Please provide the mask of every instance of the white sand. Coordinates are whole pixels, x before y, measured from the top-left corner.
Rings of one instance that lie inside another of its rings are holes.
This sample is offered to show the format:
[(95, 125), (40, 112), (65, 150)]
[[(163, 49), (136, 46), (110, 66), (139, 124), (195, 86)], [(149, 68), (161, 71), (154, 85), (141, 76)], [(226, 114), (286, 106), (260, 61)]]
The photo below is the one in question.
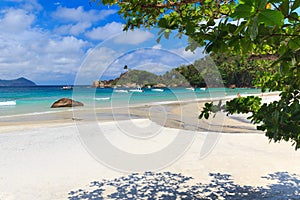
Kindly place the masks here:
[[(10, 132), (0, 134), (0, 199), (67, 199), (69, 191), (76, 190), (82, 188), (88, 188), (89, 183), (96, 180), (111, 179), (127, 174), (116, 171), (104, 166), (95, 160), (86, 150), (82, 145), (75, 125), (59, 125), (61, 126), (48, 128), (47, 127), (30, 130)], [(182, 157), (170, 166), (163, 169), (160, 171), (169, 171), (173, 173), (180, 173), (186, 176), (193, 176), (195, 182), (208, 183), (210, 180), (209, 173), (224, 173), (232, 175), (236, 183), (242, 185), (266, 185), (273, 182), (261, 178), (261, 176), (276, 172), (286, 172), (300, 174), (300, 152), (295, 152), (290, 143), (269, 144), (267, 138), (262, 134), (221, 134), (218, 142), (211, 152), (204, 158), (200, 159), (200, 151), (207, 133), (195, 133), (196, 137), (194, 143)], [(120, 137), (124, 132), (113, 129), (115, 122), (106, 122), (101, 124), (103, 130), (111, 129), (111, 133), (106, 133), (110, 141), (120, 146), (121, 149), (133, 153), (150, 153), (155, 149), (164, 148), (163, 144), (171, 141), (178, 132), (176, 129), (165, 128), (157, 135), (138, 144), (133, 141), (126, 140), (126, 136)], [(150, 122), (147, 120), (136, 120), (141, 124), (145, 126)], [(138, 152), (139, 147), (144, 145), (145, 152)], [(188, 131), (182, 131), (178, 134), (192, 134)], [(122, 126), (127, 123), (132, 123), (129, 121), (124, 121)]]
[[(212, 183), (212, 177), (208, 174), (215, 173), (228, 174), (232, 176), (235, 185), (259, 186), (270, 187), (272, 192), (277, 193), (269, 184), (276, 184), (276, 180), (269, 180), (261, 177), (278, 172), (286, 172), (291, 175), (295, 174), (300, 175), (300, 151), (295, 151), (290, 142), (270, 143), (263, 133), (214, 133), (196, 132), (163, 127), (156, 124), (147, 119), (136, 119), (127, 121), (104, 122), (99, 125), (99, 130), (103, 131), (107, 140), (120, 150), (129, 154), (147, 156), (158, 152), (173, 144), (177, 136), (182, 136), (182, 140), (177, 141), (174, 151), (170, 151), (154, 158), (146, 167), (145, 171), (180, 173), (185, 176), (194, 178), (186, 183), (191, 186), (197, 183), (208, 184)], [(68, 123), (44, 124), (40, 126), (20, 125), (16, 127), (8, 127), (0, 128), (0, 199), (66, 199), (71, 196), (70, 192), (82, 189), (87, 191), (92, 190), (89, 186), (92, 181), (110, 180), (131, 174), (131, 172), (122, 172), (122, 167), (115, 170), (102, 164), (95, 159), (95, 155), (88, 153), (92, 149), (85, 149), (78, 131), (83, 129), (91, 138), (95, 137), (91, 132), (93, 124), (82, 122), (76, 122), (86, 127), (80, 130), (75, 124)], [(282, 188), (294, 197), (300, 194), (295, 192), (295, 188), (300, 187), (300, 178), (292, 182), (287, 180), (288, 185), (284, 187), (280, 183), (278, 188)], [(108, 149), (104, 149), (102, 154), (108, 154), (112, 160), (126, 161), (126, 157), (115, 155)], [(185, 154), (176, 161), (163, 163), (177, 151)], [(184, 153), (185, 137), (195, 136), (192, 144)], [(106, 184), (104, 194), (116, 192), (115, 188)], [(209, 152), (203, 156), (203, 149), (204, 143), (213, 149), (208, 147)], [(164, 167), (159, 170), (155, 167), (157, 163), (162, 163)], [(280, 196), (276, 194), (279, 199), (286, 199), (287, 195)], [(218, 187), (227, 187), (218, 183)], [(212, 190), (217, 190), (214, 185)]]

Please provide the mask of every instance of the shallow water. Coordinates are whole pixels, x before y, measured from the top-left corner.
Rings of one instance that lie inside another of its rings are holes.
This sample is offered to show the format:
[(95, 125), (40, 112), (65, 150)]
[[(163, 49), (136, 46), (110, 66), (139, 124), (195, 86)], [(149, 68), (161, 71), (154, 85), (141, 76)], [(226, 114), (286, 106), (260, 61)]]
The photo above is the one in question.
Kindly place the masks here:
[(255, 94), (260, 93), (260, 89), (249, 89), (239, 88), (235, 89), (215, 88), (210, 88), (206, 90), (196, 88), (194, 91), (186, 88), (163, 88), (163, 91), (159, 90), (143, 89), (145, 92), (130, 92), (128, 88), (120, 88), (116, 89), (108, 88), (92, 88), (85, 86), (80, 86), (76, 87), (72, 90), (62, 90), (60, 86), (38, 86), (34, 87), (0, 87), (0, 116), (1, 118), (14, 115), (20, 116), (25, 115), (35, 115), (47, 113), (63, 112), (72, 108), (68, 108), (50, 109), (51, 105), (57, 100), (64, 97), (73, 99), (84, 103), (84, 108), (126, 107), (130, 105), (143, 104), (158, 102), (181, 101), (212, 98), (228, 96), (236, 96), (238, 93), (243, 94)]

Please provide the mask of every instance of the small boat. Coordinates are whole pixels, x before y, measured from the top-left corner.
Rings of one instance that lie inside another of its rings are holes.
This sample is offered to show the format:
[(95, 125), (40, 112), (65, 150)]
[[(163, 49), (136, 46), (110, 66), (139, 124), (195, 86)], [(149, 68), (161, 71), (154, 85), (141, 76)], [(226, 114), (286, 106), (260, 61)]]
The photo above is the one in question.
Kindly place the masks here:
[(151, 91), (159, 92), (163, 92), (164, 90), (165, 89), (153, 88), (155, 89), (151, 89)]
[(60, 89), (65, 90), (71, 90), (74, 89), (70, 86), (64, 86)]
[(99, 98), (95, 98), (93, 99), (99, 101), (110, 100), (110, 97), (100, 97)]
[(139, 87), (135, 89), (131, 89), (128, 91), (133, 92), (145, 92)]
[(190, 88), (186, 88), (184, 89), (195, 91), (195, 88), (191, 87)]
[(121, 90), (114, 90), (114, 92), (121, 93), (128, 93), (128, 90), (123, 90), (119, 89)]
[(205, 91), (206, 91), (207, 88), (200, 88), (200, 90)]

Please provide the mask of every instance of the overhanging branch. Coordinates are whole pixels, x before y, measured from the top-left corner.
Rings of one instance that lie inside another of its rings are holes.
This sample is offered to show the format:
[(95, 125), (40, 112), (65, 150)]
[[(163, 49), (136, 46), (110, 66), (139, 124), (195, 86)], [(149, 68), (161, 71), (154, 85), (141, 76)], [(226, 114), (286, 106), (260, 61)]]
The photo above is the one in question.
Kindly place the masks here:
[(258, 55), (252, 55), (248, 58), (251, 60), (276, 60), (280, 57), (279, 56), (278, 54), (262, 54)]

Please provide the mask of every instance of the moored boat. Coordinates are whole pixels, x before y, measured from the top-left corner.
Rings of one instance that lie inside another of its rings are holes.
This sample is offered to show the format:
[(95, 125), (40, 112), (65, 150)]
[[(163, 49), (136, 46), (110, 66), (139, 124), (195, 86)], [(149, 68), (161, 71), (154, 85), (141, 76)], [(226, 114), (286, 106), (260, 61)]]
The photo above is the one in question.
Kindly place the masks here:
[(128, 91), (133, 92), (145, 92), (139, 87), (135, 89), (131, 89)]
[(150, 90), (152, 91), (159, 92), (163, 92), (165, 90), (163, 89), (158, 88), (154, 88)]
[(74, 89), (70, 86), (64, 86), (60, 89), (65, 90), (71, 90)]

